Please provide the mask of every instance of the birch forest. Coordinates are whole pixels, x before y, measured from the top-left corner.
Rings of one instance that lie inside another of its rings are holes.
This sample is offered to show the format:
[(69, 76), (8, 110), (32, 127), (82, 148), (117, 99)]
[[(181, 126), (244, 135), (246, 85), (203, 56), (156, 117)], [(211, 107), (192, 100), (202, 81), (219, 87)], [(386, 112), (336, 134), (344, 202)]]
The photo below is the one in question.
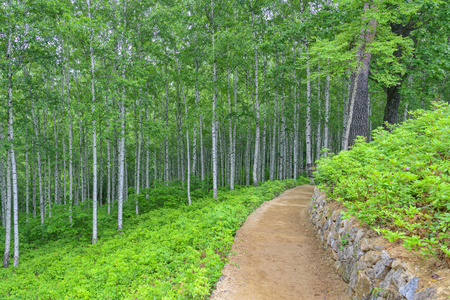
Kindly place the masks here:
[[(321, 157), (348, 150), (360, 136), (370, 142), (372, 130), (381, 126), (388, 130), (408, 119), (410, 110), (430, 108), (433, 101), (447, 101), (449, 93), (449, 1), (263, 0), (78, 0), (26, 1), (6, 0), (0, 3), (0, 186), (2, 238), (4, 245), (3, 268), (19, 269), (19, 248), (25, 256), (48, 241), (94, 244), (103, 239), (101, 232), (107, 228), (115, 235), (127, 235), (128, 221), (154, 209), (170, 198), (175, 205), (193, 206), (207, 194), (216, 202), (233, 190), (286, 179), (313, 178), (314, 163)], [(167, 197), (160, 196), (154, 191), (166, 191)]]

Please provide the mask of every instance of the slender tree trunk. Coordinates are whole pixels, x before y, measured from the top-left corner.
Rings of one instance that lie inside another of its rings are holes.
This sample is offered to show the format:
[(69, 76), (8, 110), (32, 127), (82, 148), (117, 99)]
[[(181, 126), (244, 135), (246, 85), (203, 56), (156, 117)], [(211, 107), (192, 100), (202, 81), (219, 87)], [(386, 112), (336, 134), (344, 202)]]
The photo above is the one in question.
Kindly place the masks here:
[[(13, 210), (14, 241), (14, 261), (13, 265), (15, 269), (19, 267), (19, 231), (18, 224), (19, 220), (18, 209), (18, 192), (17, 173), (15, 157), (13, 127), (13, 107), (12, 82), (11, 59), (12, 35), (10, 31), (8, 38), (7, 54), (8, 62), (7, 87), (8, 107), (8, 131), (9, 153), (9, 157), (8, 161), (11, 168), (8, 167), (7, 173), (11, 170), (12, 180), (12, 188)], [(8, 267), (9, 251), (9, 244), (7, 248), (5, 237), (5, 255), (3, 261), (4, 267)], [(7, 208), (9, 211), (7, 214), (7, 227), (10, 223), (10, 207), (11, 192), (9, 192)], [(8, 180), (10, 180), (10, 174), (8, 174)], [(7, 234), (11, 235), (9, 233), (7, 229)], [(6, 265), (5, 262), (5, 257), (6, 259)]]
[[(149, 135), (147, 133), (146, 136), (146, 162), (145, 179), (146, 181), (145, 186), (147, 190), (150, 186), (150, 176), (149, 172), (150, 166), (150, 151), (149, 147), (150, 147), (149, 139)], [(146, 118), (146, 122), (148, 125), (149, 119), (148, 102), (146, 102), (146, 112), (145, 110)], [(149, 195), (147, 191), (146, 195), (146, 199), (148, 199)], [(155, 164), (155, 169), (156, 167), (156, 162)], [(147, 95), (148, 97), (148, 92)]]
[[(119, 140), (119, 145), (118, 154), (119, 158), (118, 165), (118, 231), (121, 232), (123, 228), (123, 221), (122, 217), (123, 213), (124, 188), (125, 172), (125, 109), (123, 101), (125, 100), (125, 87), (123, 87), (122, 97), (122, 101), (119, 101), (119, 118), (121, 125), (121, 130)], [(125, 78), (125, 71), (123, 68), (122, 73), (122, 77)]]
[(58, 148), (58, 137), (59, 129), (57, 123), (58, 123), (56, 114), (55, 113), (54, 120), (54, 128), (55, 148), (55, 157), (54, 178), (54, 198), (55, 204), (59, 204), (60, 203), (59, 198), (59, 181), (60, 171), (58, 167), (58, 155), (59, 151), (57, 150)]
[(66, 153), (65, 134), (65, 119), (64, 110), (62, 113), (62, 135), (63, 155), (63, 198), (63, 204), (66, 205), (67, 190), (66, 181)]
[[(330, 149), (329, 136), (329, 106), (330, 90), (329, 92), (330, 86), (330, 74), (326, 76), (325, 97), (325, 114), (324, 135), (324, 143), (323, 147), (326, 149)], [(328, 155), (328, 150), (323, 153), (325, 157), (326, 156)], [(329, 60), (328, 63), (329, 65)]]
[[(307, 104), (306, 111), (307, 109), (306, 122), (306, 162), (307, 174), (308, 178), (313, 179), (312, 169), (311, 144), (311, 85), (309, 59), (308, 57), (306, 64), (307, 64), (306, 68), (307, 74)], [(304, 46), (305, 48), (305, 52), (308, 52), (308, 48), (307, 37), (305, 36)]]
[(72, 120), (70, 112), (70, 95), (69, 90), (70, 92), (69, 85), (69, 45), (67, 37), (66, 48), (66, 54), (65, 58), (66, 62), (65, 79), (66, 84), (67, 110), (68, 123), (69, 155), (69, 175), (68, 173), (69, 181), (69, 207), (70, 215), (69, 219), (72, 223), (72, 219), (71, 215), (73, 202), (73, 139), (72, 124)]
[[(187, 188), (188, 200), (188, 204), (191, 205), (190, 183), (190, 172), (191, 174), (190, 167), (190, 149), (189, 132), (188, 119), (188, 115), (187, 104), (184, 89), (183, 84), (181, 81), (181, 85), (182, 95), (183, 99), (185, 108), (186, 131), (186, 135), (187, 155)], [(178, 74), (181, 79), (181, 74), (178, 59), (176, 60), (177, 64)], [(183, 169), (183, 174), (184, 172), (184, 167)]]
[[(0, 175), (0, 183), (1, 195), (2, 203), (1, 201), (2, 207), (2, 227), (6, 227), (6, 217), (7, 197), (7, 193), (6, 188), (7, 190), (6, 177), (6, 172), (5, 159), (4, 155), (1, 156)], [(3, 140), (2, 124), (0, 122), (0, 140)]]
[(213, 56), (213, 94), (212, 109), (213, 113), (212, 120), (212, 159), (213, 193), (213, 198), (217, 198), (217, 156), (217, 130), (216, 109), (216, 97), (217, 89), (216, 84), (217, 78), (216, 67), (217, 64), (215, 56), (215, 41), (214, 36), (215, 38), (214, 21), (214, 2), (215, 1), (211, 0), (211, 20), (212, 34)]
[[(285, 75), (283, 69), (282, 74), (282, 91), (281, 95), (282, 101), (281, 116), (280, 133), (279, 138), (280, 154), (280, 158), (279, 179), (283, 181), (286, 177), (286, 141), (285, 137), (286, 133), (285, 116), (285, 92), (284, 81)], [(285, 61), (284, 56), (284, 51), (282, 54), (282, 61), (281, 63), (283, 66)]]
[[(168, 134), (166, 134), (165, 139), (165, 163), (164, 180), (166, 185), (168, 185), (169, 177), (169, 147)], [(166, 70), (166, 100), (165, 113), (165, 117), (166, 129), (168, 126), (168, 87), (167, 68)]]
[[(294, 86), (294, 95), (293, 99), (294, 109), (294, 119), (293, 121), (294, 125), (293, 158), (293, 178), (295, 179), (297, 178), (298, 164), (298, 160), (299, 138), (299, 121), (298, 108), (297, 87), (297, 83), (299, 86), (299, 90), (300, 88), (300, 84), (296, 76), (296, 71), (294, 68), (293, 72)], [(294, 58), (296, 61), (296, 49), (297, 47), (294, 40)]]
[[(246, 175), (245, 179), (246, 185), (250, 185), (250, 137), (251, 133), (250, 129), (250, 112), (248, 112), (247, 117), (247, 134), (246, 138), (245, 159), (245, 163)], [(247, 106), (249, 109), (249, 97), (248, 88), (249, 80), (247, 75), (246, 77), (246, 86)]]
[[(256, 46), (257, 42), (256, 37), (256, 32), (254, 24), (254, 19), (253, 8), (251, 8), (252, 12), (252, 19), (253, 37), (255, 41), (254, 51), (255, 59), (255, 117), (255, 126), (256, 130), (255, 139), (254, 162), (253, 167), (253, 183), (255, 187), (259, 186), (258, 181), (258, 170), (259, 164), (258, 166), (259, 161), (260, 137), (260, 128), (259, 124), (260, 112), (260, 108), (258, 94), (259, 90), (258, 71), (258, 52)], [(252, 0), (251, 4), (252, 6)]]
[(347, 123), (345, 129), (346, 127), (345, 133), (343, 139), (343, 150), (347, 152), (349, 145), (349, 138), (351, 127), (355, 102), (357, 86), (358, 86), (359, 74), (361, 73), (357, 72), (355, 76), (356, 77), (353, 86), (353, 90), (351, 94), (352, 95), (350, 103), (348, 118)]
[(277, 122), (278, 104), (277, 85), (275, 85), (274, 96), (274, 113), (273, 126), (272, 145), (270, 165), (270, 176), (269, 178), (272, 182), (274, 179), (275, 172), (276, 154), (276, 142)]
[(318, 113), (317, 118), (318, 116), (318, 122), (316, 136), (316, 160), (320, 159), (320, 152), (322, 143), (321, 136), (321, 88), (320, 68), (320, 66), (319, 64), (318, 71), (318, 76), (319, 74), (318, 81)]
[[(96, 132), (95, 109), (95, 88), (94, 65), (94, 56), (92, 43), (93, 37), (91, 33), (89, 46), (90, 50), (90, 62), (91, 84), (92, 108), (92, 124), (93, 162), (93, 185), (92, 189), (93, 213), (92, 243), (95, 244), (97, 240), (97, 149)], [(91, 13), (90, 0), (87, 0), (88, 10), (88, 16), (91, 20)]]
[(231, 150), (230, 155), (231, 155), (230, 160), (230, 190), (234, 190), (234, 184), (236, 180), (235, 178), (236, 156), (236, 126), (237, 122), (236, 118), (237, 108), (237, 68), (235, 65), (234, 70), (234, 74), (233, 78), (234, 84), (233, 83), (234, 99), (234, 112), (235, 114), (233, 118), (233, 130), (232, 137), (230, 145)]
[[(28, 139), (26, 139), (26, 147), (25, 158), (26, 182), (26, 222), (28, 225), (29, 211), (29, 172), (28, 147)], [(0, 182), (1, 180), (1, 172), (0, 174)], [(0, 187), (1, 189), (1, 184)]]
[(10, 152), (8, 149), (7, 154), (6, 173), (7, 195), (6, 193), (5, 209), (5, 221), (6, 225), (5, 238), (5, 249), (3, 259), (3, 267), (8, 269), (9, 265), (10, 248), (11, 238), (11, 193), (12, 195), (11, 186), (11, 167)]

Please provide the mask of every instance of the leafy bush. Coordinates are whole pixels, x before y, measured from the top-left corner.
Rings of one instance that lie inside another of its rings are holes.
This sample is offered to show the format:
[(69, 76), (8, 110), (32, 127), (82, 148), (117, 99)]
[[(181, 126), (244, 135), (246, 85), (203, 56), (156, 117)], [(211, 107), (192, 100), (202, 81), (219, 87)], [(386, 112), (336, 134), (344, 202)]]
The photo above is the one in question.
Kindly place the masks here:
[[(263, 202), (298, 184), (295, 180), (266, 182), (258, 188), (246, 187), (221, 193), (219, 199), (208, 197), (196, 199), (190, 207), (186, 205), (185, 193), (181, 187), (161, 186), (145, 191), (139, 195), (132, 195), (124, 205), (124, 213), (127, 217), (124, 223), (124, 231), (121, 235), (116, 232), (117, 213), (113, 209), (111, 215), (106, 214), (105, 206), (100, 210), (98, 216), (99, 239), (96, 245), (89, 245), (92, 223), (88, 201), (73, 209), (73, 227), (68, 223), (68, 207), (62, 206), (54, 211), (52, 218), (46, 220), (46, 225), (41, 227), (38, 220), (30, 220), (27, 229), (21, 233), (21, 264), (19, 269), (13, 272), (12, 268), (0, 270), (0, 299), (189, 299), (200, 299), (210, 294), (212, 288), (220, 275), (235, 233), (250, 212)], [(147, 212), (134, 216), (134, 204), (137, 196), (141, 209)], [(149, 200), (146, 199), (145, 193), (149, 193)]]
[(401, 239), (407, 249), (421, 250), (421, 254), (450, 255), (450, 176), (450, 107), (446, 104), (435, 104), (434, 111), (418, 111), (413, 114), (413, 119), (393, 129), (391, 133), (380, 128), (374, 131), (374, 141), (367, 144), (361, 137), (352, 149), (332, 157), (323, 158), (319, 161), (318, 170), (315, 174), (316, 181), (322, 183), (319, 187), (328, 192), (329, 196), (344, 203), (349, 214), (366, 223), (392, 241)]

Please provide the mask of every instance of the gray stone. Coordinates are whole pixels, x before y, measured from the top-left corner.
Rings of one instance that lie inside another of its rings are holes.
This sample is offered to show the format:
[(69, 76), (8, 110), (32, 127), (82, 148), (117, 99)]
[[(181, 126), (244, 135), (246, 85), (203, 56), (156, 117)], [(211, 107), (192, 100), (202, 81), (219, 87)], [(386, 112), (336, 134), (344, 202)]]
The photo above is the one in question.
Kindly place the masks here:
[(322, 230), (325, 231), (329, 228), (329, 222), (327, 221), (325, 222), (324, 223), (322, 227)]
[(340, 228), (338, 231), (338, 235), (340, 238), (344, 237), (345, 228), (344, 230), (344, 228)]
[(327, 241), (327, 245), (331, 246), (332, 241), (331, 232), (331, 230), (328, 234)]
[(372, 269), (367, 269), (366, 272), (367, 275), (371, 280), (375, 280), (375, 270), (371, 268)]
[(336, 240), (335, 240), (332, 245), (332, 249), (336, 252), (338, 252), (340, 247), (339, 242)]
[(356, 251), (357, 259), (358, 259), (364, 255), (364, 252), (360, 250), (362, 249), (358, 248), (357, 249), (357, 253)]
[(381, 253), (381, 257), (383, 262), (385, 266), (391, 266), (393, 261), (394, 261), (395, 258), (388, 257), (390, 256), (388, 255), (387, 251), (383, 250)]
[(353, 243), (355, 241), (357, 233), (357, 228), (353, 227), (351, 227), (348, 232), (348, 237), (347, 239), (349, 243)]
[(350, 245), (346, 247), (345, 252), (345, 257), (344, 257), (346, 261), (351, 260), (349, 259), (353, 257), (354, 248), (353, 245)]
[(411, 280), (403, 287), (399, 289), (399, 292), (408, 300), (413, 300), (415, 295), (415, 292), (418, 286), (419, 278), (420, 277), (416, 277)]
[(428, 288), (425, 290), (416, 294), (415, 295), (413, 299), (416, 300), (428, 300), (435, 299), (437, 295), (436, 287), (430, 287), (432, 288)]
[(387, 274), (385, 278), (381, 283), (380, 281), (379, 287), (382, 289), (389, 289), (390, 287), (391, 282), (395, 273), (395, 270), (391, 269)]
[(362, 238), (360, 245), (360, 249), (363, 251), (369, 251), (370, 249), (370, 244), (368, 240), (369, 239), (364, 238), (363, 240)]
[(370, 291), (373, 285), (369, 277), (363, 272), (359, 272), (358, 277), (358, 281), (355, 288), (355, 292), (357, 297), (356, 299), (366, 299), (369, 297)]
[(397, 291), (391, 289), (387, 291), (385, 296), (386, 300), (404, 300), (405, 298)]
[(360, 228), (357, 232), (355, 239), (355, 241), (353, 242), (357, 243), (361, 241), (361, 240), (364, 236), (366, 232), (364, 231), (366, 230), (361, 229)]
[(381, 256), (378, 253), (374, 251), (368, 251), (364, 256), (364, 260), (366, 263), (368, 267), (370, 267), (375, 264), (379, 261), (381, 260)]
[(336, 251), (335, 251), (331, 249), (330, 252), (332, 259), (336, 261), (338, 258), (337, 259), (337, 255)]
[(357, 268), (353, 268), (352, 272), (351, 273), (349, 283), (349, 287), (353, 290), (355, 289), (358, 279), (358, 273)]
[(334, 221), (335, 222), (338, 218), (340, 216), (340, 212), (337, 210), (333, 211), (331, 218), (333, 222)]
[(386, 250), (386, 247), (382, 245), (375, 245), (374, 244), (373, 249), (380, 251), (384, 250), (385, 248)]
[(394, 261), (392, 263), (391, 267), (396, 270), (400, 268), (403, 268), (402, 263), (403, 262), (399, 259), (394, 259)]
[(373, 268), (375, 271), (375, 278), (379, 278), (380, 280), (384, 280), (385, 277), (389, 271), (389, 268), (384, 265), (382, 260), (379, 260), (373, 267)]
[(348, 261), (350, 262), (344, 263), (343, 264), (343, 271), (342, 276), (341, 274), (343, 280), (347, 283), (349, 283), (351, 275), (353, 271), (355, 263), (353, 260)]
[(364, 260), (363, 258), (359, 258), (357, 265), (357, 269), (360, 270), (362, 270), (367, 269), (367, 265)]
[(340, 229), (340, 225), (342, 221), (342, 216), (344, 215), (340, 214), (339, 215), (336, 221), (336, 232)]
[(337, 252), (338, 259), (341, 261), (345, 261), (345, 248), (341, 250), (340, 248)]
[(227, 276), (223, 275), (219, 277), (219, 282), (223, 281), (226, 277)]
[(402, 269), (397, 269), (393, 275), (392, 281), (394, 285), (398, 288), (401, 288), (405, 286), (407, 282), (407, 277)]

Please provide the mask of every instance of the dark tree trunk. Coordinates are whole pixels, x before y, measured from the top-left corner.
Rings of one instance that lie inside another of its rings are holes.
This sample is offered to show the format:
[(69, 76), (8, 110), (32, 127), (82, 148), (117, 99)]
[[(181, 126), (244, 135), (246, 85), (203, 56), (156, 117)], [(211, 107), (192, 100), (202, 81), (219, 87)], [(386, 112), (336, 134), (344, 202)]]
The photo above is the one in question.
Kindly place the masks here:
[(383, 123), (387, 122), (390, 124), (397, 124), (398, 122), (398, 110), (400, 102), (401, 97), (400, 96), (400, 85), (396, 85), (386, 88), (385, 90), (387, 97), (386, 105), (384, 110)]
[[(401, 100), (400, 93), (400, 88), (403, 82), (407, 75), (406, 74), (402, 75), (399, 73), (395, 74), (400, 78), (399, 82), (395, 85), (388, 87), (384, 89), (386, 93), (387, 99), (383, 118), (383, 122), (387, 122), (390, 124), (398, 124), (398, 108)], [(391, 24), (391, 28), (392, 32), (404, 38), (408, 37), (413, 29), (414, 23), (410, 21), (407, 25), (399, 24)], [(398, 48), (394, 53), (395, 58), (401, 62), (402, 52), (403, 48)]]
[(355, 79), (358, 78), (358, 84), (357, 82), (355, 101), (353, 109), (353, 112), (350, 112), (352, 115), (350, 130), (348, 141), (348, 147), (352, 146), (357, 136), (361, 136), (368, 137), (368, 81), (370, 58), (370, 54), (366, 54), (363, 60), (364, 68), (359, 71), (359, 77), (354, 74), (351, 77), (350, 100), (352, 96), (355, 82)]

